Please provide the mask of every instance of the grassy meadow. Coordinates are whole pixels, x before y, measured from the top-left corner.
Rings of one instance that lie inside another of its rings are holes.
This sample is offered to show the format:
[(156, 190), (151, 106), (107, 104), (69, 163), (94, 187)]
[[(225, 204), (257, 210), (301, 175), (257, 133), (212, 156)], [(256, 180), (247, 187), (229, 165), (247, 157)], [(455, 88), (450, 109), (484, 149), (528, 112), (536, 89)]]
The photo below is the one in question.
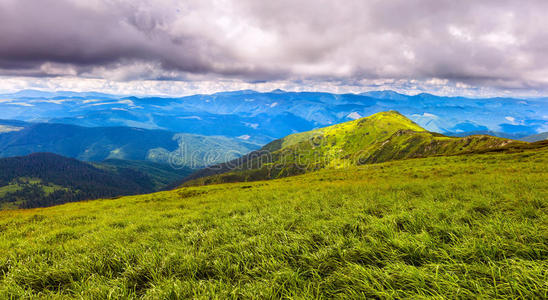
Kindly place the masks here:
[(192, 187), (146, 195), (73, 203), (48, 208), (0, 212), (0, 298), (89, 298), (100, 299), (139, 298), (150, 299), (303, 298), (497, 298), (546, 299), (548, 294), (548, 151), (536, 149), (515, 153), (495, 153), (413, 159), (341, 169), (328, 169), (304, 175), (274, 180)]

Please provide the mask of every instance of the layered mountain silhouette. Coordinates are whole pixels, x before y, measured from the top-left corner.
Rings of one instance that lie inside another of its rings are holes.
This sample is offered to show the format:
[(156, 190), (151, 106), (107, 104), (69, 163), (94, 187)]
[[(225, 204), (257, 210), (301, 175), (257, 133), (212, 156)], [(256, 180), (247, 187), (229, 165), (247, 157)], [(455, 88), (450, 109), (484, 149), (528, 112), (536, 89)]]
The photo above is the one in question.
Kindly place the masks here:
[(505, 137), (519, 138), (545, 131), (547, 110), (546, 99), (481, 98), (445, 97), (428, 94), (406, 95), (390, 91), (379, 91), (360, 94), (338, 94), (314, 92), (290, 92), (278, 90), (270, 92), (258, 92), (249, 90), (193, 95), (182, 97), (134, 97), (89, 93), (60, 92), (50, 93), (29, 90), (13, 94), (0, 95), (0, 110), (4, 119), (14, 119), (32, 122), (62, 123), (90, 127), (110, 127), (119, 126), (166, 130), (173, 132), (207, 135), (219, 135), (236, 138), (244, 135), (250, 141), (264, 145), (269, 142), (296, 132), (302, 132), (347, 121), (391, 109), (399, 111), (427, 130), (442, 133), (453, 133), (466, 135), (471, 132), (496, 132)]
[(187, 167), (199, 168), (233, 159), (259, 148), (258, 145), (239, 139), (216, 136), (205, 136), (189, 134), (181, 134), (163, 130), (154, 130), (130, 127), (87, 127), (65, 124), (39, 123), (29, 123), (13, 121), (0, 121), (0, 126), (5, 129), (0, 135), (0, 157), (22, 156), (37, 152), (49, 152), (85, 161), (98, 162), (108, 159), (147, 161), (168, 164), (173, 163), (182, 168)]

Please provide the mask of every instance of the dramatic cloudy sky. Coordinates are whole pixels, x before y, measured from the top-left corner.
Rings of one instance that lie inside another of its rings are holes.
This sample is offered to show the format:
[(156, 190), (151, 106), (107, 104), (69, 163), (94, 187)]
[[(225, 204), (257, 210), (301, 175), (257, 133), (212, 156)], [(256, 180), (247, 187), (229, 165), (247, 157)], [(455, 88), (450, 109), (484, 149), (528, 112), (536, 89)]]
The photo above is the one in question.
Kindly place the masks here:
[(261, 90), (280, 88), (291, 90), (317, 90), (343, 92), (389, 89), (413, 93), (427, 91), (442, 94), (477, 95), (548, 95), (548, 0), (502, 0), (343, 0), (153, 0), (0, 0), (0, 91), (12, 91), (27, 88), (58, 90), (93, 90), (129, 94), (168, 94), (173, 95), (250, 88)]

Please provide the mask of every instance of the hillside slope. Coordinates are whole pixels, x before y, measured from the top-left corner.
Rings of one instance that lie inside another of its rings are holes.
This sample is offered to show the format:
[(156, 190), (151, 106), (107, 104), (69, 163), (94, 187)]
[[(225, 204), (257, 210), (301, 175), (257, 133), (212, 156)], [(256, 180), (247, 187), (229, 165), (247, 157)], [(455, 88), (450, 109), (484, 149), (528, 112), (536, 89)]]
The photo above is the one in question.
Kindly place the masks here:
[(546, 275), (548, 256), (547, 226), (548, 222), (548, 150), (532, 149), (519, 153), (495, 153), (413, 159), (339, 169), (323, 170), (305, 175), (268, 181), (192, 187), (153, 194), (66, 204), (51, 208), (0, 212), (0, 298), (47, 298), (122, 299), (133, 298), (156, 299), (280, 299), (422, 299), (426, 298), (501, 299), (545, 299), (547, 294)]
[(114, 172), (119, 172), (120, 169), (131, 169), (145, 174), (150, 178), (154, 185), (156, 191), (160, 190), (173, 183), (180, 180), (194, 172), (196, 170), (185, 167), (175, 168), (169, 165), (145, 161), (136, 161), (113, 159), (108, 159), (98, 163), (93, 163), (94, 166)]
[(157, 178), (152, 178), (134, 166), (124, 166), (120, 163), (117, 167), (103, 165), (99, 168), (87, 163), (49, 153), (36, 153), (26, 156), (0, 159), (0, 208), (21, 208), (49, 206), (69, 202), (126, 195), (132, 195), (152, 192), (164, 186), (159, 183)]
[[(0, 157), (22, 156), (37, 152), (49, 152), (86, 161), (99, 162), (106, 159), (141, 160), (167, 164), (174, 161), (182, 167), (190, 167), (197, 168), (234, 159), (250, 151), (258, 149), (259, 146), (242, 140), (223, 137), (192, 135), (194, 134), (179, 134), (163, 130), (152, 130), (129, 127), (85, 127), (63, 124), (37, 123), (24, 123), (24, 126), (17, 126), (18, 130), (14, 130), (11, 124), (12, 131), (5, 124), (4, 133), (0, 132)], [(217, 151), (228, 152), (228, 150), (234, 150), (230, 155), (216, 157), (210, 154)]]
[(548, 132), (544, 132), (542, 133), (541, 133), (525, 137), (521, 138), (522, 141), (530, 142), (534, 142), (548, 140)]
[[(184, 179), (192, 184), (201, 184), (269, 179), (299, 174), (325, 168), (339, 168), (401, 159), (443, 155), (454, 155), (480, 151), (492, 150), (507, 146), (517, 145), (526, 143), (489, 136), (471, 136), (462, 138), (450, 137), (427, 131), (396, 111), (390, 111), (375, 114), (368, 117), (315, 130), (291, 135), (268, 144), (260, 150), (233, 161), (203, 169)], [(213, 175), (224, 174), (219, 176)]]

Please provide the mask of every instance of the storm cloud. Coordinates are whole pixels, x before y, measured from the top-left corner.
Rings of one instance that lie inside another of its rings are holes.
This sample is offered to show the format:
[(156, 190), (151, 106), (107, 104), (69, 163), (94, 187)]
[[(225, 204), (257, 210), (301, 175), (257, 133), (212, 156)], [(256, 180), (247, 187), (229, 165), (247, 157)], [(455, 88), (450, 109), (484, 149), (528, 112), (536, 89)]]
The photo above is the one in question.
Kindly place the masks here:
[(0, 0), (0, 73), (4, 78), (27, 77), (98, 79), (119, 82), (150, 80), (157, 81), (206, 82), (225, 80), (248, 83), (261, 82), (321, 83), (328, 82), (338, 85), (398, 86), (401, 90), (418, 83), (459, 88), (484, 87), (505, 90), (548, 90), (548, 2), (543, 0), (517, 1), (491, 0), (477, 1), (421, 0), (364, 1), (298, 0), (258, 1), (254, 0), (126, 1), (120, 0)]

